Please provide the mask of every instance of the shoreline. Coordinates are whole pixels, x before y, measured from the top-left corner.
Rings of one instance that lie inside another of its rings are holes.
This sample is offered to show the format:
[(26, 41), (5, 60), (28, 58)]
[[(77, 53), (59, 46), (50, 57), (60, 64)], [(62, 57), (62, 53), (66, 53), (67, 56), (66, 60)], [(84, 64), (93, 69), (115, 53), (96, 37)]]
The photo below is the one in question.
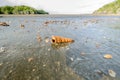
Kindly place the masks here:
[(120, 16), (120, 14), (39, 14), (41, 15), (37, 14), (33, 15), (35, 14), (31, 15), (12, 15), (0, 14), (0, 17), (13, 16), (44, 16), (42, 17), (47, 16)]

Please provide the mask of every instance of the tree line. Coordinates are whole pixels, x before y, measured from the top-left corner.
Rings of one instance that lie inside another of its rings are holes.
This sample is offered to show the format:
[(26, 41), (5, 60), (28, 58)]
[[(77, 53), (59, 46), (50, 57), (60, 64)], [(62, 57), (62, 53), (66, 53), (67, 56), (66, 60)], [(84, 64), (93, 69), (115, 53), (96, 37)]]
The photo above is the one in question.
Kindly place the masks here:
[(0, 7), (0, 14), (47, 14), (49, 13), (43, 10), (37, 10), (33, 8), (28, 6), (23, 5), (21, 6), (4, 6)]

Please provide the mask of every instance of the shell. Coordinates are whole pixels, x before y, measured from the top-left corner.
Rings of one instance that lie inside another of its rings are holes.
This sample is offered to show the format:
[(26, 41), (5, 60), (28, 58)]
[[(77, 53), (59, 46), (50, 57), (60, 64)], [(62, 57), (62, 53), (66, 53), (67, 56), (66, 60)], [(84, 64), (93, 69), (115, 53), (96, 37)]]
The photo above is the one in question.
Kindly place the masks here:
[(109, 59), (113, 58), (112, 57), (112, 55), (108, 54), (106, 54), (105, 53), (104, 58)]
[(74, 42), (74, 40), (72, 39), (59, 36), (52, 36), (52, 43), (63, 43)]
[(112, 77), (116, 77), (116, 72), (112, 70), (108, 70), (109, 75)]

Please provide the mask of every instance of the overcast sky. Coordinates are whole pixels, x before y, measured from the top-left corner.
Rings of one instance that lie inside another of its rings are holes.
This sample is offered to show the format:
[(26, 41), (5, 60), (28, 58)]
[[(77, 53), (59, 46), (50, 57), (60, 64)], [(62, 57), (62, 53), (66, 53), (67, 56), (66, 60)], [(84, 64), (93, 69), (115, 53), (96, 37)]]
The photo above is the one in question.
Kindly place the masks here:
[(11, 2), (12, 6), (13, 4), (16, 5), (26, 5), (31, 6), (38, 9), (43, 9), (51, 13), (52, 14), (89, 14), (96, 10), (104, 5), (113, 1), (116, 1), (114, 0), (0, 0), (1, 1), (3, 2), (0, 2), (0, 5), (9, 5)]

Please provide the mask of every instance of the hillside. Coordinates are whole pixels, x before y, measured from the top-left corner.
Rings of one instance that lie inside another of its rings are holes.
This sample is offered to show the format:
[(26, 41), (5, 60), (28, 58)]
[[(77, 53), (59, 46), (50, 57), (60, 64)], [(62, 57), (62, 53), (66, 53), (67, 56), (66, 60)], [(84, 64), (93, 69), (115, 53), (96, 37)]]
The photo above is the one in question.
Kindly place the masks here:
[(101, 8), (100, 8), (93, 13), (94, 14), (120, 14), (120, 0), (117, 0), (109, 4), (105, 5)]
[(43, 10), (37, 10), (31, 7), (22, 5), (23, 6), (4, 6), (0, 7), (0, 14), (48, 14), (48, 12), (46, 12)]

